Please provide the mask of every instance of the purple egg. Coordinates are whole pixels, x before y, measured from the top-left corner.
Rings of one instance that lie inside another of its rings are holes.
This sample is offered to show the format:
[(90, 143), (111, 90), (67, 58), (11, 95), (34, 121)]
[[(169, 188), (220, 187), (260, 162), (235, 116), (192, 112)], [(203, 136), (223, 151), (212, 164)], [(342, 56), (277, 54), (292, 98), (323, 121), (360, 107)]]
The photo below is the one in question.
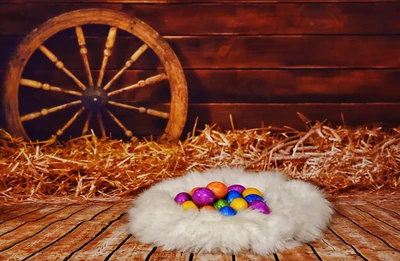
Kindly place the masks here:
[(192, 198), (193, 202), (199, 206), (203, 206), (207, 205), (212, 204), (215, 199), (215, 195), (214, 195), (213, 191), (205, 187), (203, 187), (196, 189), (193, 193)]
[(269, 208), (265, 202), (260, 200), (253, 200), (248, 206), (248, 208), (260, 211), (261, 213), (268, 214), (270, 213), (270, 209)]
[(228, 187), (228, 192), (233, 190), (238, 191), (241, 195), (242, 193), (245, 189), (245, 187), (239, 184), (235, 184)]
[(191, 199), (191, 197), (189, 193), (185, 192), (181, 192), (177, 194), (175, 198), (175, 202), (179, 204), (180, 205), (187, 201)]

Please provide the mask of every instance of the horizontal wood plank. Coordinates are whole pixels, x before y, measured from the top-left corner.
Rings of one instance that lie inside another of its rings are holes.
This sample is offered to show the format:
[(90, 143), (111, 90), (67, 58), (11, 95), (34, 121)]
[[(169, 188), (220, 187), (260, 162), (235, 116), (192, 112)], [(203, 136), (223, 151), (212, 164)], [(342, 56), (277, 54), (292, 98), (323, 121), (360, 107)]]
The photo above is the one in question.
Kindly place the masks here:
[[(322, 69), (266, 70), (242, 70), (238, 69), (226, 70), (206, 70), (184, 70), (187, 83), (190, 103), (265, 103), (269, 102), (280, 103), (322, 102), (399, 102), (400, 92), (399, 84), (400, 80), (400, 70), (396, 69), (369, 70), (337, 69), (326, 70)], [(150, 85), (146, 88), (141, 88), (118, 95), (115, 99), (120, 101), (141, 102), (151, 101), (156, 102), (170, 102), (170, 91), (167, 80)], [(76, 84), (70, 80), (66, 74), (59, 70), (31, 70), (23, 75), (23, 77), (71, 90), (80, 91)], [(127, 70), (112, 86), (110, 91), (137, 83), (140, 80), (156, 75), (158, 72), (154, 70)], [(84, 70), (75, 70), (71, 72), (85, 83), (87, 78)], [(34, 90), (35, 94), (28, 95), (51, 95), (55, 100), (59, 97), (56, 93)], [(106, 83), (119, 71), (115, 70), (107, 70), (105, 76)], [(21, 86), (20, 95), (24, 95), (26, 87)], [(98, 75), (98, 71), (94, 71), (93, 75)]]
[[(240, 69), (281, 68), (400, 68), (400, 36), (192, 36), (190, 37), (164, 37), (173, 49), (184, 68), (211, 68), (215, 69), (232, 68)], [(56, 54), (68, 69), (83, 69), (79, 54), (76, 38), (59, 36), (50, 39), (45, 45)], [(120, 69), (125, 62), (137, 49), (141, 43), (135, 37), (122, 36), (117, 38), (107, 69)], [(87, 42), (92, 69), (100, 69), (104, 42), (103, 37), (88, 37)], [(157, 57), (148, 50), (137, 62), (132, 65), (132, 69), (151, 69), (161, 65)], [(26, 68), (30, 70), (34, 68), (49, 69), (55, 69), (54, 65), (41, 52), (35, 52)], [(14, 49), (20, 37), (0, 37), (0, 44), (3, 48), (4, 53), (0, 60), (4, 61), (0, 70), (5, 68), (8, 54)]]
[[(274, 3), (278, 2), (285, 3), (290, 2), (288, 3), (297, 2), (301, 3), (304, 2), (321, 2), (321, 0), (107, 0), (107, 2), (114, 3), (150, 3), (165, 4), (170, 3), (168, 4), (175, 3)], [(54, 1), (50, 0), (2, 0), (6, 3), (54, 3)], [(397, 2), (397, 0), (327, 0), (324, 2), (345, 2), (343, 3), (350, 2)], [(83, 1), (75, 0), (62, 0), (59, 2), (66, 3), (80, 3)], [(85, 0), (85, 2), (92, 3), (92, 2), (96, 3), (99, 0)]]
[(274, 126), (278, 127), (289, 126), (301, 130), (305, 130), (305, 124), (296, 113), (298, 112), (309, 118), (312, 123), (326, 120), (334, 126), (339, 126), (344, 125), (340, 114), (344, 114), (345, 123), (350, 126), (370, 125), (374, 124), (391, 125), (397, 125), (400, 121), (400, 104), (395, 103), (381, 104), (256, 104), (214, 104), (208, 105), (194, 104), (189, 107), (189, 113), (187, 125), (187, 132), (193, 126), (197, 115), (199, 118), (197, 128), (202, 130), (205, 124), (210, 124), (217, 123), (223, 130), (230, 130), (232, 126), (228, 115), (232, 115), (236, 129), (242, 129), (257, 128), (264, 124), (264, 126)]
[[(190, 4), (186, 1), (172, 4), (156, 4), (140, 3), (131, 1), (124, 3), (120, 1), (110, 4), (97, 3), (91, 4), (89, 0), (82, 3), (59, 4), (60, 1), (55, 4), (45, 4), (46, 12), (41, 12), (44, 4), (15, 4), (3, 5), (0, 9), (0, 35), (26, 34), (49, 19), (63, 13), (77, 9), (90, 8), (104, 8), (116, 10), (135, 16), (147, 23), (163, 36), (174, 35), (247, 34), (378, 34), (400, 34), (400, 20), (398, 16), (400, 9), (400, 3), (320, 3), (280, 3), (263, 1), (265, 3), (256, 5), (247, 3), (239, 4), (235, 3), (229, 4)], [(203, 14), (213, 18), (205, 20)]]
[[(196, 118), (198, 118), (197, 129), (203, 129), (206, 123), (207, 125), (217, 124), (221, 129), (226, 130), (232, 129), (231, 122), (229, 116), (232, 115), (233, 121), (236, 129), (243, 129), (258, 128), (262, 126), (272, 126), (279, 127), (288, 126), (300, 130), (306, 130), (306, 124), (296, 113), (300, 113), (308, 118), (312, 125), (316, 121), (326, 121), (334, 126), (343, 126), (343, 121), (341, 115), (343, 114), (346, 125), (351, 126), (372, 125), (376, 124), (384, 127), (397, 126), (400, 121), (400, 103), (341, 103), (336, 103), (278, 104), (272, 103), (268, 104), (228, 103), (213, 103), (211, 104), (190, 104), (189, 106), (187, 122), (183, 132), (182, 138), (186, 138), (186, 133), (191, 132), (195, 126)], [(122, 110), (113, 110), (120, 121), (136, 135), (141, 136), (152, 135), (157, 136), (161, 135), (166, 125), (166, 121), (158, 118), (136, 113), (129, 110)], [(52, 134), (69, 119), (73, 113), (54, 114), (27, 122), (24, 126), (32, 137), (47, 138)], [(107, 116), (104, 121), (107, 133), (112, 132), (114, 138), (124, 136), (122, 131)], [(79, 136), (81, 132), (85, 118), (81, 116), (76, 123), (67, 130), (65, 135)], [(154, 104), (151, 108), (163, 111), (168, 111), (168, 104)], [(45, 130), (40, 126), (49, 126)], [(96, 128), (95, 133), (100, 133)]]

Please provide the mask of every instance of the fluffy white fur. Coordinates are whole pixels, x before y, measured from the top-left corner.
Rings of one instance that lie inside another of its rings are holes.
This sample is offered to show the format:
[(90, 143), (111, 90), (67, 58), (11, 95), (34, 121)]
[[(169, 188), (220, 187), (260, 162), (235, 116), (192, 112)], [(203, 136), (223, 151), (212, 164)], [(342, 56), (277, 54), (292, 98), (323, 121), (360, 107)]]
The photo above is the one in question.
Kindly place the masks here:
[[(133, 207), (128, 211), (130, 232), (143, 243), (162, 247), (166, 250), (176, 249), (181, 251), (204, 252), (220, 252), (233, 254), (249, 250), (261, 255), (269, 254), (298, 246), (303, 242), (314, 241), (322, 236), (322, 232), (329, 224), (333, 211), (331, 205), (324, 197), (323, 193), (314, 185), (298, 180), (288, 180), (283, 174), (275, 172), (247, 172), (242, 169), (234, 168), (223, 168), (201, 172), (192, 172), (182, 177), (166, 180), (154, 186), (146, 191), (133, 202)], [(206, 186), (211, 181), (221, 181), (228, 185), (239, 183), (246, 187), (256, 187), (262, 192), (271, 212), (268, 216), (250, 209), (239, 211), (236, 216), (224, 216), (217, 211), (197, 210), (184, 211), (174, 200), (176, 194), (183, 191), (189, 192), (194, 187)]]

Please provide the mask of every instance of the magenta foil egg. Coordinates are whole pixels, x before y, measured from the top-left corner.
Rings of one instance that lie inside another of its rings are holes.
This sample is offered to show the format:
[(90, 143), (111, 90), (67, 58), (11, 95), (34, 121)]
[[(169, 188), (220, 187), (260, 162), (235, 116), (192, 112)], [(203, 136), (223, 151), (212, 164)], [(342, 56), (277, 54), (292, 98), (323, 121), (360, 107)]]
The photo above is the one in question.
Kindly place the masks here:
[(187, 201), (191, 199), (191, 197), (189, 193), (185, 192), (182, 192), (178, 193), (175, 197), (175, 202), (180, 205)]
[(245, 189), (245, 187), (239, 184), (234, 184), (228, 187), (228, 192), (233, 190), (237, 191), (241, 194)]
[(248, 208), (255, 210), (257, 210), (261, 212), (261, 213), (268, 214), (270, 213), (270, 209), (269, 208), (265, 202), (260, 200), (253, 200), (248, 206)]
[(199, 206), (203, 206), (207, 205), (212, 204), (215, 199), (215, 195), (214, 195), (213, 191), (205, 187), (202, 187), (197, 189), (193, 192), (192, 197), (193, 202)]

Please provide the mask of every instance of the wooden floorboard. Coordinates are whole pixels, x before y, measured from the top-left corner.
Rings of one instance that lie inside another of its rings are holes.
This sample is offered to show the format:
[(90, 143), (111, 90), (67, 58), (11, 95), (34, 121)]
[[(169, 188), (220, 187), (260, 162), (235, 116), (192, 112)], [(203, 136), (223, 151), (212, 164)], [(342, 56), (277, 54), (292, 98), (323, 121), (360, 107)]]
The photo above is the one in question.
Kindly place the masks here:
[(0, 203), (0, 260), (142, 260), (216, 261), (254, 261), (349, 260), (400, 260), (400, 196), (394, 193), (382, 195), (343, 195), (329, 197), (335, 208), (334, 217), (330, 227), (325, 232), (323, 239), (308, 244), (304, 244), (296, 248), (267, 256), (261, 256), (250, 253), (241, 253), (233, 256), (220, 253), (210, 254), (201, 254), (176, 251), (168, 251), (149, 245), (142, 244), (127, 232), (127, 226), (128, 218), (126, 212), (130, 205), (129, 201), (118, 202), (96, 201), (89, 201), (70, 203), (19, 203), (11, 204)]

